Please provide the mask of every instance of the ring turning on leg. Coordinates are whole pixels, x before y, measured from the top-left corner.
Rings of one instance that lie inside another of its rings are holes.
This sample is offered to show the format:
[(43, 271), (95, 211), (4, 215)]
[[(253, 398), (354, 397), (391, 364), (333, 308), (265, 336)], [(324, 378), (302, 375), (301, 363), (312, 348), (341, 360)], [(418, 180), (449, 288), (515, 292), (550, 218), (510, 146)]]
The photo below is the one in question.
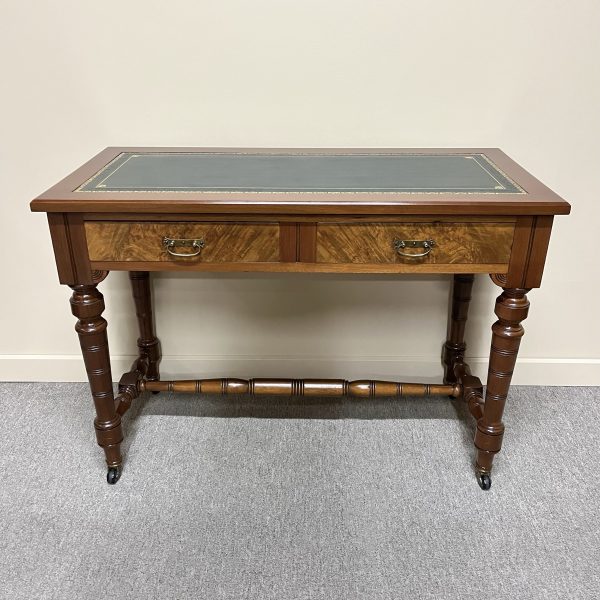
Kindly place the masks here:
[(483, 415), (478, 419), (475, 440), (477, 455), (476, 467), (481, 487), (488, 490), (491, 485), (490, 475), (494, 457), (501, 447), (504, 430), (502, 416), (517, 358), (520, 342), (524, 332), (521, 322), (527, 317), (529, 304), (526, 294), (529, 290), (504, 288), (503, 292), (496, 300), (495, 312), (499, 320), (491, 327), (493, 332)]
[[(74, 285), (71, 301), (72, 314), (78, 318), (75, 328), (78, 334), (94, 403), (96, 411), (96, 417), (94, 423), (98, 443), (104, 450), (109, 470), (121, 470), (122, 461), (120, 446), (123, 438), (120, 415), (116, 412), (114, 398), (107, 336), (106, 332), (107, 322), (101, 315), (104, 309), (103, 297), (95, 285)], [(118, 477), (112, 479), (114, 484)]]

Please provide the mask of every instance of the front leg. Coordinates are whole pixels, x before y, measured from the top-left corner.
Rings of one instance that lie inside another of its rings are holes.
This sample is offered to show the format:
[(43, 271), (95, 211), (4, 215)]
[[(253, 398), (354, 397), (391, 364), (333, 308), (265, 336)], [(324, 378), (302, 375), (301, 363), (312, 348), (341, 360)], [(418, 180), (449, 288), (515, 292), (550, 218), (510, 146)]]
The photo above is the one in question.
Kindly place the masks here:
[(72, 314), (78, 318), (75, 328), (78, 334), (94, 403), (96, 411), (96, 417), (94, 422), (98, 444), (104, 449), (108, 470), (107, 479), (110, 484), (115, 484), (121, 475), (122, 461), (120, 445), (123, 439), (120, 414), (116, 412), (115, 405), (109, 351), (106, 331), (107, 322), (101, 315), (105, 308), (102, 294), (97, 289), (96, 284), (90, 285), (72, 285), (73, 293), (71, 300)]
[(529, 290), (520, 288), (514, 289), (504, 288), (503, 292), (496, 300), (495, 312), (499, 319), (492, 327), (493, 332), (483, 415), (478, 419), (475, 437), (475, 445), (477, 449), (477, 460), (476, 465), (480, 486), (484, 489), (489, 489), (491, 482), (490, 474), (494, 457), (501, 447), (504, 430), (502, 416), (517, 358), (520, 342), (524, 332), (521, 322), (527, 317), (529, 304), (526, 294)]

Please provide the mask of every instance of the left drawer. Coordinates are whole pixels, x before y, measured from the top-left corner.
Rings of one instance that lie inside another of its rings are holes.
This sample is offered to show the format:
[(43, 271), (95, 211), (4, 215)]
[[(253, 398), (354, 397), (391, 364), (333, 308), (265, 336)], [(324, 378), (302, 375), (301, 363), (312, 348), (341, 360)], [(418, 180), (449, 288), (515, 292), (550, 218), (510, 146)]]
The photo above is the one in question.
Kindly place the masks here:
[(253, 262), (278, 262), (280, 258), (279, 227), (278, 223), (200, 222), (133, 222), (87, 221), (85, 227), (89, 257), (91, 261), (130, 262), (224, 263)]

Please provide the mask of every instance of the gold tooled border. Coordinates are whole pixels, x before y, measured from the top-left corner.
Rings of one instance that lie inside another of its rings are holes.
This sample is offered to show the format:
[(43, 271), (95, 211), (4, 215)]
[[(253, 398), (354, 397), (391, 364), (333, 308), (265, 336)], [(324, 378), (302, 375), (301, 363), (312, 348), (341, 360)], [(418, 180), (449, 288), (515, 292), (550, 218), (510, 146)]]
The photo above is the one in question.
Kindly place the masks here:
[[(73, 192), (112, 193), (154, 193), (165, 194), (172, 193), (249, 194), (336, 194), (341, 195), (373, 193), (389, 195), (405, 194), (426, 195), (445, 195), (449, 194), (464, 195), (501, 195), (495, 191), (468, 191), (463, 188), (457, 191), (420, 191), (428, 188), (406, 188), (402, 191), (378, 190), (371, 188), (366, 188), (362, 190), (325, 190), (321, 189), (311, 190), (238, 190), (200, 189), (183, 186), (179, 187), (171, 186), (168, 190), (152, 189), (148, 190), (138, 189), (97, 189), (131, 159), (143, 156), (185, 155), (189, 156), (197, 154), (218, 155), (278, 156), (285, 156), (286, 154), (245, 152), (162, 152), (132, 153), (122, 152), (78, 187)], [(307, 153), (296, 153), (286, 155), (292, 156), (328, 157), (333, 156), (430, 156), (434, 157), (453, 156), (459, 156), (473, 160), (498, 184), (495, 189), (507, 189), (504, 185), (483, 165), (475, 157), (482, 157), (489, 166), (515, 187), (519, 191), (510, 193), (526, 194), (527, 192), (513, 180), (488, 157), (484, 154), (480, 153), (462, 155), (406, 153), (377, 153), (351, 154), (345, 153), (329, 154)], [(117, 168), (108, 175), (93, 189), (86, 190), (82, 189), (109, 169), (112, 165), (126, 154), (130, 154)]]

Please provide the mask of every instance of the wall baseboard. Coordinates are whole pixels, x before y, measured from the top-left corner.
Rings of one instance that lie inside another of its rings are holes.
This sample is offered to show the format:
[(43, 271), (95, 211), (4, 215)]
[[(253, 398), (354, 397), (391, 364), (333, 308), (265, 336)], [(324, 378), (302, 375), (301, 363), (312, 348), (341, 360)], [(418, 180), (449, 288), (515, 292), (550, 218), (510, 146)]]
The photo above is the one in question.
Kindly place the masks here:
[[(252, 356), (233, 355), (229, 356), (167, 356), (161, 361), (161, 372), (165, 378), (254, 377), (334, 378), (357, 379), (369, 378), (407, 381), (440, 382), (442, 375), (441, 361), (418, 357), (311, 357)], [(600, 386), (600, 359), (592, 358), (570, 359), (520, 358), (512, 382), (517, 385), (587, 386)], [(0, 381), (86, 381), (86, 375), (80, 355), (0, 355)], [(118, 380), (122, 373), (128, 371), (135, 355), (118, 355), (112, 357), (113, 380)], [(468, 361), (474, 373), (484, 381), (487, 369), (487, 358), (471, 357)]]

